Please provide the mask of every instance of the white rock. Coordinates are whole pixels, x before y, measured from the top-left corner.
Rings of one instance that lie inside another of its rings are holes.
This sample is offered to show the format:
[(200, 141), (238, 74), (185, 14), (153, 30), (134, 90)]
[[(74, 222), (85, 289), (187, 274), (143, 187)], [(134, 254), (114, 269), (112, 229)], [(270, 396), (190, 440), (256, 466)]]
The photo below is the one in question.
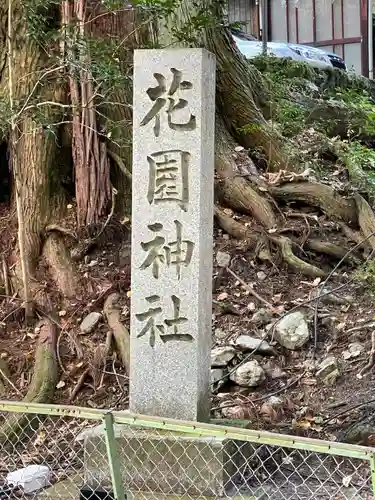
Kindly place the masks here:
[(289, 314), (282, 319), (275, 327), (275, 338), (279, 344), (288, 349), (294, 350), (303, 346), (309, 339), (309, 334), (308, 325), (305, 316), (301, 312), (297, 311)]
[(214, 333), (214, 334), (216, 338), (221, 340), (228, 336), (228, 332), (220, 328), (215, 328)]
[(240, 146), (236, 146), (235, 149), (236, 152), (240, 152), (244, 150), (244, 147)]
[(96, 312), (91, 313), (85, 317), (80, 326), (81, 333), (83, 334), (87, 334), (93, 331), (93, 330), (97, 325), (102, 317), (100, 313)]
[(219, 267), (228, 267), (230, 263), (231, 259), (231, 255), (225, 252), (218, 251), (216, 255), (216, 261)]
[(250, 302), (247, 306), (247, 309), (252, 312), (254, 312), (256, 310), (256, 306), (254, 302)]
[(337, 360), (334, 356), (329, 356), (323, 360), (320, 364), (316, 373), (316, 377), (322, 380), (324, 384), (328, 385), (332, 385), (337, 379), (340, 375), (340, 369), (339, 364)]
[(263, 281), (267, 278), (267, 276), (265, 272), (261, 271), (259, 271), (258, 273), (257, 271), (257, 276), (258, 280)]
[(256, 349), (258, 353), (268, 355), (275, 355), (276, 353), (274, 349), (264, 340), (246, 335), (240, 335), (235, 342), (235, 346), (245, 351), (252, 351)]
[(231, 360), (235, 357), (235, 349), (231, 346), (221, 346), (213, 349), (211, 353), (211, 367), (226, 367)]
[(239, 366), (236, 371), (230, 374), (230, 379), (238, 385), (245, 387), (256, 387), (260, 385), (264, 382), (265, 378), (265, 373), (263, 369), (260, 365), (257, 360), (252, 360)]

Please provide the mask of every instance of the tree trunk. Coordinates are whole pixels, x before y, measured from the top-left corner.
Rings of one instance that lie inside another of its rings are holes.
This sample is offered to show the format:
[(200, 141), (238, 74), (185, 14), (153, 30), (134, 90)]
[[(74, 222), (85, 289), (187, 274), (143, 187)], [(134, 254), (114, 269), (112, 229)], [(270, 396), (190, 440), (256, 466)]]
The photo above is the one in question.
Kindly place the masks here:
[[(223, 26), (221, 11), (216, 3), (202, 1), (201, 6), (205, 6), (212, 17), (213, 27), (206, 27), (199, 38), (201, 45), (216, 55), (217, 73), (216, 83), (217, 89), (216, 96), (218, 112), (224, 121), (228, 130), (239, 143), (245, 147), (262, 153), (267, 162), (268, 168), (272, 171), (293, 169), (293, 165), (290, 165), (282, 143), (283, 139), (278, 133), (267, 121), (271, 116), (270, 98), (265, 81), (260, 72), (243, 57), (238, 50), (227, 28)], [(159, 40), (163, 46), (175, 46), (178, 41), (172, 34), (192, 23), (194, 31), (194, 16), (197, 10), (196, 5), (192, 0), (182, 0), (180, 8), (171, 15), (167, 23), (163, 20), (159, 27)]]

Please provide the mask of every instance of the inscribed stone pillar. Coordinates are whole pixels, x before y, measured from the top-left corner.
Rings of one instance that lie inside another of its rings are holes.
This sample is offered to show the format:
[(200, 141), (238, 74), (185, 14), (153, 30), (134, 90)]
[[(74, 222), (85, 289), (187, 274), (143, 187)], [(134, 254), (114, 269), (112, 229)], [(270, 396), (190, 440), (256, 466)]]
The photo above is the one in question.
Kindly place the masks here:
[(136, 413), (190, 420), (207, 420), (209, 416), (209, 401), (212, 298), (212, 260), (215, 100), (215, 57), (203, 49), (174, 49), (168, 50), (136, 50), (134, 58), (133, 151), (132, 253), (130, 410)]

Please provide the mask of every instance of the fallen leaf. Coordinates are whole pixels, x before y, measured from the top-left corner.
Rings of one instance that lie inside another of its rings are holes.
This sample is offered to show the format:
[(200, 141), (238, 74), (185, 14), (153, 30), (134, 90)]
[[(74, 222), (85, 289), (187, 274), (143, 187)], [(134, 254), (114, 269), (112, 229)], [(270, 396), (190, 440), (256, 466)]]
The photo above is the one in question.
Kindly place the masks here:
[(58, 313), (60, 317), (62, 317), (66, 316), (67, 312), (66, 310), (60, 310)]
[(65, 382), (61, 380), (61, 382), (60, 380), (56, 386), (56, 389), (60, 389), (64, 387), (65, 387), (66, 383)]
[(318, 277), (313, 281), (312, 286), (316, 287), (317, 286), (318, 286), (321, 281), (321, 279), (322, 278)]
[(131, 290), (130, 290), (128, 291), (127, 291), (126, 295), (128, 296), (126, 297), (131, 297)]
[(282, 297), (282, 295), (280, 292), (279, 294), (275, 294), (272, 298), (272, 301), (275, 303), (280, 302)]
[(352, 475), (348, 475), (348, 476), (343, 477), (342, 482), (343, 486), (345, 487), (349, 487), (350, 484), (352, 479)]
[(217, 296), (217, 300), (220, 301), (224, 300), (228, 298), (228, 294), (225, 292), (222, 293)]
[(269, 232), (267, 233), (272, 234), (277, 232), (277, 228), (272, 228), (267, 231)]

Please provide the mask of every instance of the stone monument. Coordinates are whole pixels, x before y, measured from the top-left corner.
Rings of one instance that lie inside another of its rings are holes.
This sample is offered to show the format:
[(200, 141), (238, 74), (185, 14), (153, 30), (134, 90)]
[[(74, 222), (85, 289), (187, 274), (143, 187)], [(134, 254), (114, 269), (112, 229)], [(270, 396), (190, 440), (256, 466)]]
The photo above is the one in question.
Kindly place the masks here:
[(132, 258), (130, 412), (189, 420), (209, 420), (210, 353), (211, 347), (213, 204), (215, 104), (215, 57), (204, 49), (173, 49), (169, 50), (136, 50), (134, 57), (133, 150)]
[[(213, 210), (215, 102), (215, 57), (203, 49), (179, 49), (175, 50), (136, 50), (134, 60), (132, 249), (130, 411), (134, 413), (196, 421), (209, 421), (212, 294)], [(200, 437), (195, 434), (172, 433), (124, 425), (116, 430), (121, 475), (130, 500), (216, 498), (224, 496), (233, 487), (239, 464), (230, 458), (239, 455), (237, 444), (223, 437)], [(89, 485), (110, 486), (110, 470), (101, 429), (87, 432), (85, 443), (86, 480)]]

